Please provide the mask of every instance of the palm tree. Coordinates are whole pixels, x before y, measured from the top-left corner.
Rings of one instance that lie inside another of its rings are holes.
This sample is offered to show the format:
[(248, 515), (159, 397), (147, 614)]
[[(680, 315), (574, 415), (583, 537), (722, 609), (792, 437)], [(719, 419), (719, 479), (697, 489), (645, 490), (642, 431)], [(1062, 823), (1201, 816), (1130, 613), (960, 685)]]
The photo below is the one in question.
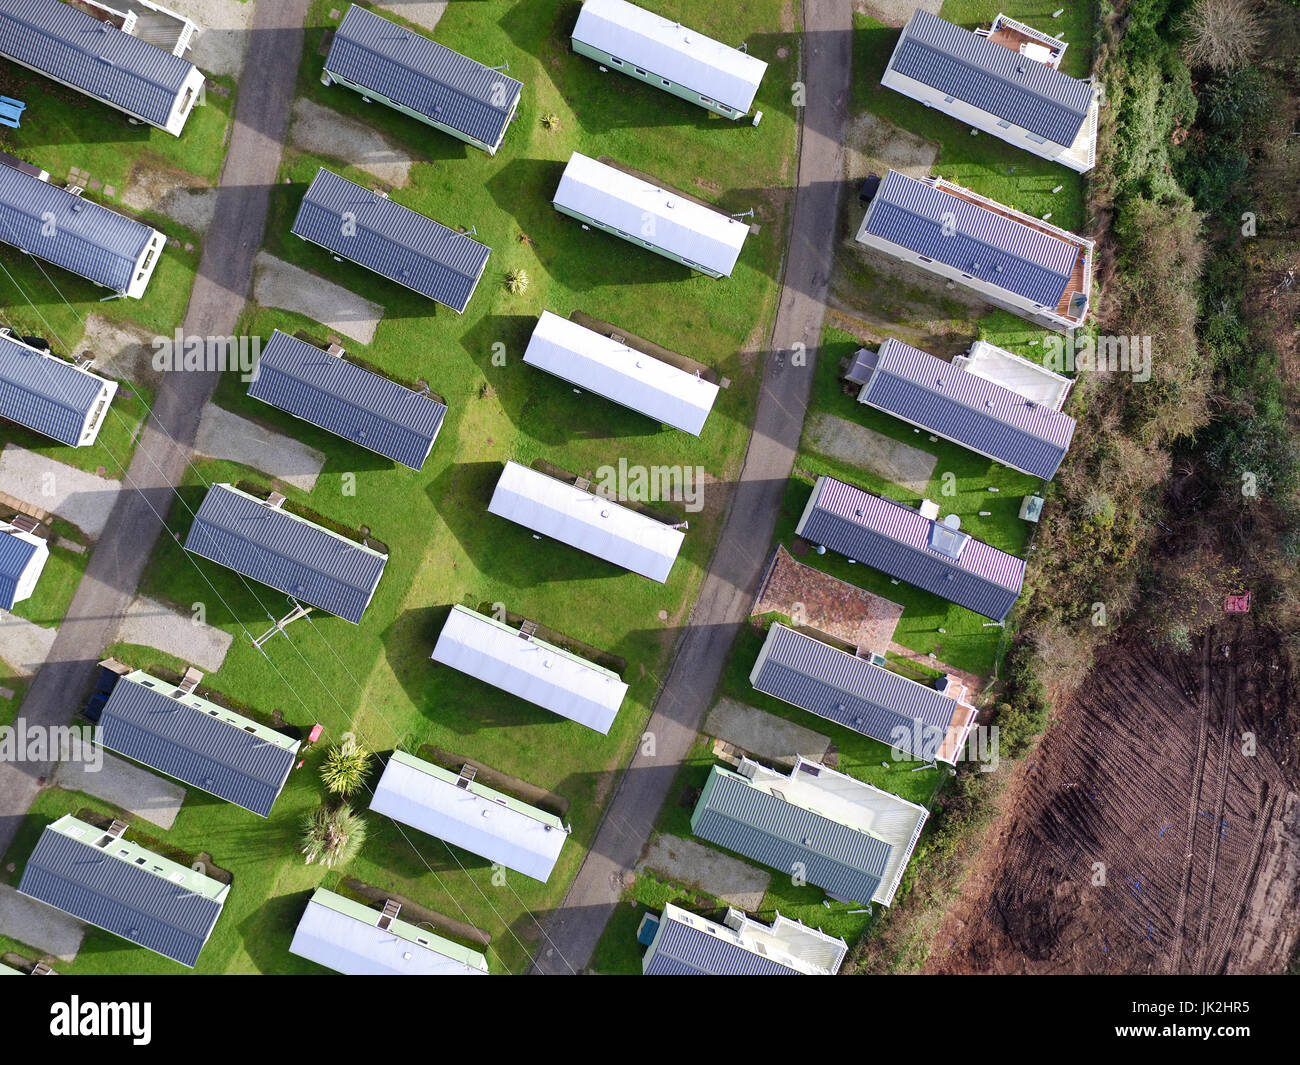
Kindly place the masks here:
[(346, 798), (360, 787), (369, 771), (371, 756), (369, 751), (362, 745), (350, 741), (334, 747), (329, 751), (322, 766), (321, 777), (328, 791)]
[(323, 867), (332, 868), (345, 864), (354, 858), (365, 840), (367, 829), (365, 820), (345, 803), (335, 807), (323, 806), (304, 817), (300, 845), (308, 865), (318, 861)]

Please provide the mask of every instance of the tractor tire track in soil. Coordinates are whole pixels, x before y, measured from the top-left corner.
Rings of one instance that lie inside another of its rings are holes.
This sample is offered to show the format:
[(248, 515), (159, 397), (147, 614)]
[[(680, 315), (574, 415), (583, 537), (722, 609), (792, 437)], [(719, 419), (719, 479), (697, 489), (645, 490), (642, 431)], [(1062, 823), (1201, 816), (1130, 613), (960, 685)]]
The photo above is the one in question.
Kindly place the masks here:
[[(1293, 698), (1290, 665), (1274, 636), (1235, 618), (1207, 635), (1191, 654), (1177, 655), (1119, 638), (1102, 651), (1096, 666), (1035, 751), (1021, 765), (962, 891), (940, 925), (927, 968), (931, 972), (1065, 973), (1270, 972), (1284, 971), (1297, 939), (1294, 905), (1300, 901), (1300, 879), (1283, 852), (1300, 847), (1297, 819), (1277, 816), (1300, 789), (1300, 703)], [(1249, 959), (1241, 946), (1250, 938)]]

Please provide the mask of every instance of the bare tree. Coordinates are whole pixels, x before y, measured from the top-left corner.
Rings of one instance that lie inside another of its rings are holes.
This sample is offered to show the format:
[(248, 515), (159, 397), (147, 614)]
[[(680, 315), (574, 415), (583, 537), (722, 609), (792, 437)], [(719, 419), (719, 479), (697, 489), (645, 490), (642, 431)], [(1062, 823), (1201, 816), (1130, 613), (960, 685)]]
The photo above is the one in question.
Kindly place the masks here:
[(1185, 60), (1192, 67), (1204, 66), (1219, 71), (1232, 69), (1246, 64), (1256, 55), (1266, 35), (1266, 29), (1254, 0), (1198, 0), (1184, 21), (1185, 37), (1182, 49)]

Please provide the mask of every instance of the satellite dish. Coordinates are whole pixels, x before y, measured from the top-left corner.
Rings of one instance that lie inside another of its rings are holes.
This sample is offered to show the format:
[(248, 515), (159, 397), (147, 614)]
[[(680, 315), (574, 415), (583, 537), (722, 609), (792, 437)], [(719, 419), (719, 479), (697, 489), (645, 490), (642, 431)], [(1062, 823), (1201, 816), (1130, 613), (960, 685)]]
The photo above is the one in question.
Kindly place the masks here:
[(955, 531), (960, 528), (961, 521), (959, 516), (955, 514), (949, 514), (943, 518), (943, 525), (947, 528)]

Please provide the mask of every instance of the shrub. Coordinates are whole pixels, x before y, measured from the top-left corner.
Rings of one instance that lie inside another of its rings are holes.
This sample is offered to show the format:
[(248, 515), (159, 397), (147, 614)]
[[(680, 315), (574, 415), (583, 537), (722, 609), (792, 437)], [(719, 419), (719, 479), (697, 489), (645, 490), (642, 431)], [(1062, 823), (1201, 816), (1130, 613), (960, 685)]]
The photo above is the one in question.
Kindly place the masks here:
[(343, 804), (335, 807), (323, 806), (304, 817), (300, 839), (300, 848), (305, 857), (306, 864), (320, 863), (324, 868), (333, 868), (346, 864), (355, 858), (366, 838), (367, 829), (365, 820), (347, 805)]
[(1254, 57), (1265, 37), (1265, 27), (1254, 0), (1198, 0), (1183, 21), (1184, 30), (1183, 55), (1190, 67), (1203, 66), (1216, 70), (1225, 70), (1243, 66)]
[(527, 272), (522, 269), (515, 269), (507, 272), (505, 279), (506, 287), (511, 294), (522, 295), (529, 287), (529, 278)]
[(333, 747), (328, 753), (322, 766), (321, 777), (327, 791), (342, 797), (350, 796), (362, 785), (370, 768), (371, 755), (364, 747), (354, 742), (348, 742), (342, 745)]

